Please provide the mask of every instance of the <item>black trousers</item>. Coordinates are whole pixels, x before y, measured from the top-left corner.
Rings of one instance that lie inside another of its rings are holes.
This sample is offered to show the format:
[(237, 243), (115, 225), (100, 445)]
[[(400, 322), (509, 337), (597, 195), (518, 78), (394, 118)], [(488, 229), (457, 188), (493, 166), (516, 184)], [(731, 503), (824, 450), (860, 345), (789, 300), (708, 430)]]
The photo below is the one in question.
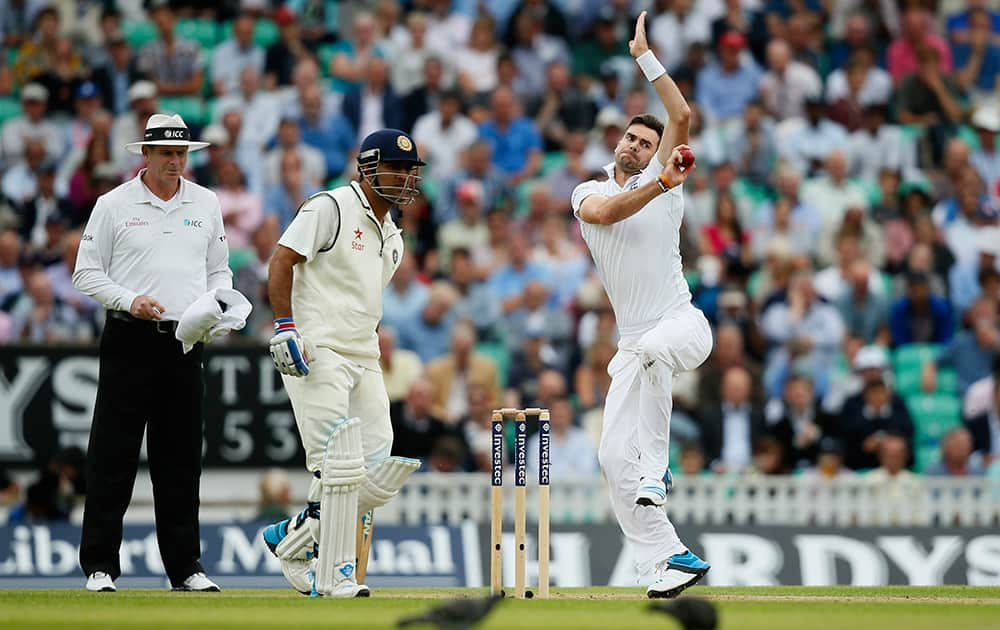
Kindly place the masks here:
[(121, 574), (119, 551), (122, 541), (123, 518), (132, 496), (144, 430), (147, 434), (148, 465), (153, 489), (157, 540), (167, 576), (174, 587), (192, 574), (203, 570), (200, 564), (199, 507), (203, 420), (202, 344), (183, 355), (181, 345), (171, 330), (160, 332), (152, 322), (120, 320), (109, 316), (101, 341), (98, 391), (87, 456), (87, 489), (79, 560), (85, 576), (101, 570), (115, 579)]

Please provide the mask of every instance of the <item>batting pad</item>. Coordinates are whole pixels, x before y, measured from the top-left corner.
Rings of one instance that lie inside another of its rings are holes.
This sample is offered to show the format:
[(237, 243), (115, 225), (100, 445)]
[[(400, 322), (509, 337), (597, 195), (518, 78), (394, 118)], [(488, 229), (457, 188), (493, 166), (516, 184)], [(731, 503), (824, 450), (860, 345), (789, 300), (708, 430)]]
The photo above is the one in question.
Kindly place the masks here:
[(320, 507), (318, 503), (311, 502), (307, 507), (288, 523), (286, 536), (277, 544), (275, 551), (278, 558), (286, 561), (304, 559), (307, 553), (312, 551), (319, 528), (319, 511)]
[(331, 595), (337, 584), (346, 580), (355, 581), (356, 532), (358, 508), (358, 489), (365, 477), (365, 472), (360, 421), (357, 417), (343, 420), (336, 425), (328, 439), (322, 467), (322, 493), (320, 513), (320, 554), (317, 564), (315, 589), (321, 595)]
[(359, 492), (359, 517), (373, 509), (384, 505), (390, 501), (399, 491), (405, 482), (421, 465), (421, 460), (395, 456), (391, 456), (380, 461), (363, 480)]

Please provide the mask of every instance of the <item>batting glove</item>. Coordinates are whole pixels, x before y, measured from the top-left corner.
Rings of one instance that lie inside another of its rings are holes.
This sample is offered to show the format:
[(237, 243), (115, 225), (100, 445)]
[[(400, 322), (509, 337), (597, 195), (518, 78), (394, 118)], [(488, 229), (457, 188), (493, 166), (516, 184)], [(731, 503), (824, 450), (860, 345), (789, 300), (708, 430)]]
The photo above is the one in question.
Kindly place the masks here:
[(274, 321), (275, 335), (270, 339), (269, 346), (270, 354), (277, 369), (280, 373), (301, 378), (309, 373), (308, 365), (312, 358), (307, 348), (306, 341), (298, 331), (292, 318), (279, 318)]

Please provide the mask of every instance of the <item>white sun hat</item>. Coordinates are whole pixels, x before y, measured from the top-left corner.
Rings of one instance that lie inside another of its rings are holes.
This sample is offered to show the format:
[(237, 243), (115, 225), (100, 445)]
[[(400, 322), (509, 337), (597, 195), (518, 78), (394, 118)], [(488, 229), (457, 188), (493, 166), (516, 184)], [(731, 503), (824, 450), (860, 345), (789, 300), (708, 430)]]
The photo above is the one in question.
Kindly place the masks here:
[(143, 145), (156, 146), (187, 146), (191, 152), (210, 146), (208, 142), (197, 142), (191, 140), (191, 134), (187, 126), (179, 115), (153, 114), (148, 119), (142, 141), (126, 144), (125, 149), (134, 154), (141, 154)]
[(974, 127), (994, 133), (1000, 132), (1000, 110), (995, 102), (977, 108), (972, 117), (971, 122)]

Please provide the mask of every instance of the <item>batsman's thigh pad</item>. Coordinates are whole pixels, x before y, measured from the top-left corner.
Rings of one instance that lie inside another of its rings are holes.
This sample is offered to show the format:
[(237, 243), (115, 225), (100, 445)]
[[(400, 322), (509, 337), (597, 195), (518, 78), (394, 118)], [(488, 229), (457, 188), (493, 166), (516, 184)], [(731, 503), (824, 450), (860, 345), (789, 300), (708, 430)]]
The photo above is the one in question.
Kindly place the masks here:
[(360, 417), (362, 421), (363, 446), (366, 462), (370, 468), (391, 454), (393, 433), (389, 410), (389, 402), (385, 387), (383, 374), (366, 368), (360, 376), (356, 387), (351, 391), (349, 412), (345, 415)]
[(344, 418), (335, 424), (327, 440), (321, 470), (322, 493), (320, 515), (320, 553), (316, 570), (316, 589), (319, 594), (328, 595), (333, 593), (339, 583), (346, 580), (354, 581), (354, 565), (356, 553), (356, 533), (358, 509), (358, 490), (365, 476), (361, 429), (361, 421), (357, 418)]
[(308, 553), (312, 552), (314, 545), (318, 540), (320, 502), (309, 502), (306, 508), (295, 517), (290, 520), (287, 526), (287, 533), (275, 548), (275, 552), (279, 559), (286, 560), (304, 559)]
[(421, 466), (420, 460), (396, 456), (392, 456), (382, 460), (371, 469), (362, 482), (359, 493), (359, 515), (363, 515), (374, 508), (382, 506), (389, 502), (399, 491), (408, 478)]
[(326, 452), (327, 441), (339, 421), (346, 416), (361, 415), (351, 410), (351, 396), (364, 370), (328, 348), (320, 347), (316, 351), (316, 357), (310, 365), (309, 384), (299, 378), (284, 376), (282, 381), (290, 399), (306, 456), (306, 468), (310, 471), (319, 471)]

